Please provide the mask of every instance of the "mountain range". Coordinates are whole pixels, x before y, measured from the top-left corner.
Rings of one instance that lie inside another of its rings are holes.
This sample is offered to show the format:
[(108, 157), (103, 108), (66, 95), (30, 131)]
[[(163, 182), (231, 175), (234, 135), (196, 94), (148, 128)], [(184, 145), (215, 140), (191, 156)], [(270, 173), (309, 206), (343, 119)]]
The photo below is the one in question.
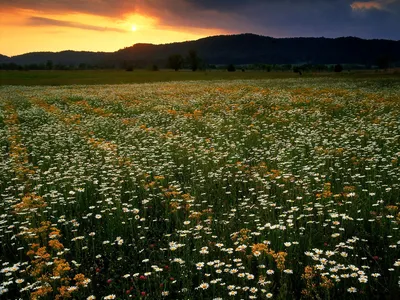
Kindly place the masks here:
[(0, 55), (0, 63), (14, 63), (19, 65), (38, 64), (44, 64), (50, 60), (53, 64), (71, 65), (76, 66), (80, 64), (94, 65), (106, 67), (114, 67), (129, 63), (141, 67), (156, 64), (161, 66), (165, 65), (170, 55), (179, 54), (186, 56), (190, 50), (195, 50), (200, 58), (207, 64), (253, 64), (257, 63), (272, 64), (300, 64), (304, 63), (319, 64), (355, 64), (374, 65), (380, 58), (385, 57), (393, 63), (400, 63), (400, 41), (377, 39), (369, 40), (353, 37), (327, 38), (320, 37), (314, 38), (307, 37), (303, 38), (275, 38), (251, 34), (240, 34), (236, 35), (226, 35), (207, 37), (199, 40), (157, 45), (141, 43), (113, 52), (64, 51), (58, 52), (33, 52), (10, 57)]

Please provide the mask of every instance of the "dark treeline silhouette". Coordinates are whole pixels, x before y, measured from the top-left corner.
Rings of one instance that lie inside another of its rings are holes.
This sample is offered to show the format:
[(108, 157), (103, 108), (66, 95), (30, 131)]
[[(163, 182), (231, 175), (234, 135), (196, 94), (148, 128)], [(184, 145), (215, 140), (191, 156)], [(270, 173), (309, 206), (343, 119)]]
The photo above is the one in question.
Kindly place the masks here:
[(19, 65), (15, 63), (0, 63), (0, 70), (18, 70), (22, 71), (35, 70), (81, 70), (98, 69), (103, 68), (100, 66), (87, 64), (85, 63), (80, 63), (77, 65), (72, 64), (70, 65), (66, 65), (58, 63), (59, 64), (53, 64), (53, 62), (49, 60), (47, 63), (38, 63), (40, 64), (34, 63), (22, 65)]
[[(241, 34), (239, 35), (215, 36), (192, 41), (159, 45), (147, 44), (137, 44), (111, 53), (101, 52), (80, 52), (76, 51), (48, 52), (36, 52), (10, 57), (0, 56), (0, 67), (4, 69), (22, 68), (31, 69), (50, 69), (46, 65), (48, 61), (52, 61), (52, 69), (63, 68), (67, 69), (118, 68), (128, 69), (145, 68), (152, 69), (153, 65), (159, 68), (169, 67), (178, 70), (184, 67), (195, 71), (209, 65), (255, 65), (260, 64), (266, 71), (271, 70), (273, 65), (311, 65), (316, 66), (343, 64), (363, 65), (366, 69), (373, 66), (385, 69), (391, 67), (400, 66), (400, 41), (384, 40), (366, 40), (354, 37), (330, 38), (273, 38), (250, 34)], [(176, 57), (178, 68), (171, 66), (171, 57)]]

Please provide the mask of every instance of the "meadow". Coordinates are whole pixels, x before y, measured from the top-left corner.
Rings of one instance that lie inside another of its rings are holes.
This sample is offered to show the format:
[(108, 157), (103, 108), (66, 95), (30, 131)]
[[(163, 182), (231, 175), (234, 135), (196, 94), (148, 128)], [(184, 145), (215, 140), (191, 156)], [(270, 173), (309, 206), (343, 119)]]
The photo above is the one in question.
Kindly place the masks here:
[(292, 72), (267, 72), (255, 71), (241, 72), (240, 70), (236, 72), (230, 72), (217, 70), (213, 70), (193, 72), (188, 70), (181, 70), (177, 72), (173, 70), (147, 71), (149, 70), (136, 70), (129, 72), (122, 70), (71, 70), (67, 71), (63, 70), (39, 71), (0, 71), (0, 85), (52, 85), (54, 86), (79, 84), (77, 85), (108, 84), (148, 83), (153, 82), (181, 81), (196, 80), (223, 80), (252, 79), (285, 78), (298, 77), (298, 75)]
[[(54, 86), (69, 85), (118, 84), (141, 83), (159, 82), (186, 81), (194, 80), (199, 81), (230, 80), (245, 80), (299, 78), (300, 76), (292, 71), (274, 71), (270, 72), (251, 70), (247, 70), (243, 72), (239, 69), (235, 72), (228, 72), (224, 70), (209, 70), (193, 72), (188, 70), (181, 70), (177, 72), (171, 70), (163, 69), (159, 71), (152, 71), (139, 69), (132, 72), (121, 70), (49, 70), (11, 71), (0, 70), (0, 85), (24, 85), (28, 86), (37, 85), (47, 85)], [(400, 80), (400, 69), (392, 69), (387, 71), (379, 70), (357, 70), (349, 72), (345, 71), (341, 73), (325, 72), (303, 72), (301, 78), (318, 77), (361, 79), (380, 80)]]
[(338, 299), (400, 299), (400, 85), (397, 79), (362, 78), (356, 79), (323, 77), (303, 78), (197, 81), (110, 85), (0, 86), (0, 298), (9, 299)]

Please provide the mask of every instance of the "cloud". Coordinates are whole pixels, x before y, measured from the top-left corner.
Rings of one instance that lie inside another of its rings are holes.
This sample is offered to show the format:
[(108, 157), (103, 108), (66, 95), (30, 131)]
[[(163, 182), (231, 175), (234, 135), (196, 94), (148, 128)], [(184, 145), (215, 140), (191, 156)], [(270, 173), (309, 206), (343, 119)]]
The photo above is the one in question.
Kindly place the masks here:
[(350, 5), (353, 10), (358, 11), (369, 10), (373, 9), (380, 10), (386, 10), (389, 5), (398, 1), (394, 0), (384, 0), (378, 1), (380, 0), (377, 1), (370, 1), (362, 2), (358, 1), (354, 2)]
[[(160, 25), (171, 26), (184, 26), (190, 28), (218, 28), (227, 32), (237, 33), (242, 32), (250, 32), (278, 37), (309, 36), (323, 36), (327, 37), (350, 36), (356, 36), (364, 38), (379, 38), (400, 39), (400, 22), (396, 13), (400, 13), (400, 0), (377, 0), (385, 9), (371, 9), (365, 15), (355, 14), (351, 6), (354, 0), (229, 0), (177, 0), (171, 1), (148, 0), (141, 2), (146, 4), (145, 9), (159, 18)], [(136, 9), (140, 10), (143, 6), (138, 4)]]
[(350, 5), (353, 10), (363, 10), (376, 9), (380, 10), (383, 9), (383, 6), (381, 2), (371, 1), (367, 1), (369, 2), (354, 2)]
[(48, 18), (32, 16), (31, 18), (30, 16), (27, 22), (27, 25), (32, 26), (51, 26), (64, 27), (77, 28), (86, 30), (101, 31), (110, 31), (124, 33), (128, 31), (117, 28), (104, 27), (85, 24), (77, 22), (72, 22), (59, 20)]
[[(111, 18), (115, 21), (123, 20), (133, 14), (149, 16), (155, 20), (156, 29), (196, 33), (211, 29), (216, 32), (225, 33), (251, 32), (264, 35), (278, 36), (321, 36), (332, 37), (352, 35), (367, 38), (383, 38), (400, 39), (400, 0), (372, 0), (368, 1), (342, 0), (85, 0), (0, 0), (0, 8), (20, 8), (29, 9), (40, 13), (31, 12), (31, 15), (38, 15), (52, 18), (57, 19), (57, 14), (81, 13)], [(67, 24), (77, 26), (75, 22), (67, 22)]]
[(28, 9), (48, 13), (58, 14), (73, 13), (81, 13), (112, 17), (119, 17), (127, 12), (134, 12), (136, 7), (136, 3), (141, 2), (140, 0), (130, 0), (132, 1), (123, 0), (48, 0), (0, 0), (0, 8), (13, 8)]

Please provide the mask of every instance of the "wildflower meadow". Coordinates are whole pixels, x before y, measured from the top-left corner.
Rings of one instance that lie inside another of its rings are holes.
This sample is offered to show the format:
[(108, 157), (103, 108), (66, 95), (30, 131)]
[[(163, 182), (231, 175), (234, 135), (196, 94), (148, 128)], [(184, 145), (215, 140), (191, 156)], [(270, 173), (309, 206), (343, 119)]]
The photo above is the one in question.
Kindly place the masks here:
[(331, 299), (400, 299), (400, 84), (389, 80), (325, 78), (294, 78), (290, 79), (180, 82), (121, 85), (34, 87), (2, 86), (0, 93), (0, 299)]

